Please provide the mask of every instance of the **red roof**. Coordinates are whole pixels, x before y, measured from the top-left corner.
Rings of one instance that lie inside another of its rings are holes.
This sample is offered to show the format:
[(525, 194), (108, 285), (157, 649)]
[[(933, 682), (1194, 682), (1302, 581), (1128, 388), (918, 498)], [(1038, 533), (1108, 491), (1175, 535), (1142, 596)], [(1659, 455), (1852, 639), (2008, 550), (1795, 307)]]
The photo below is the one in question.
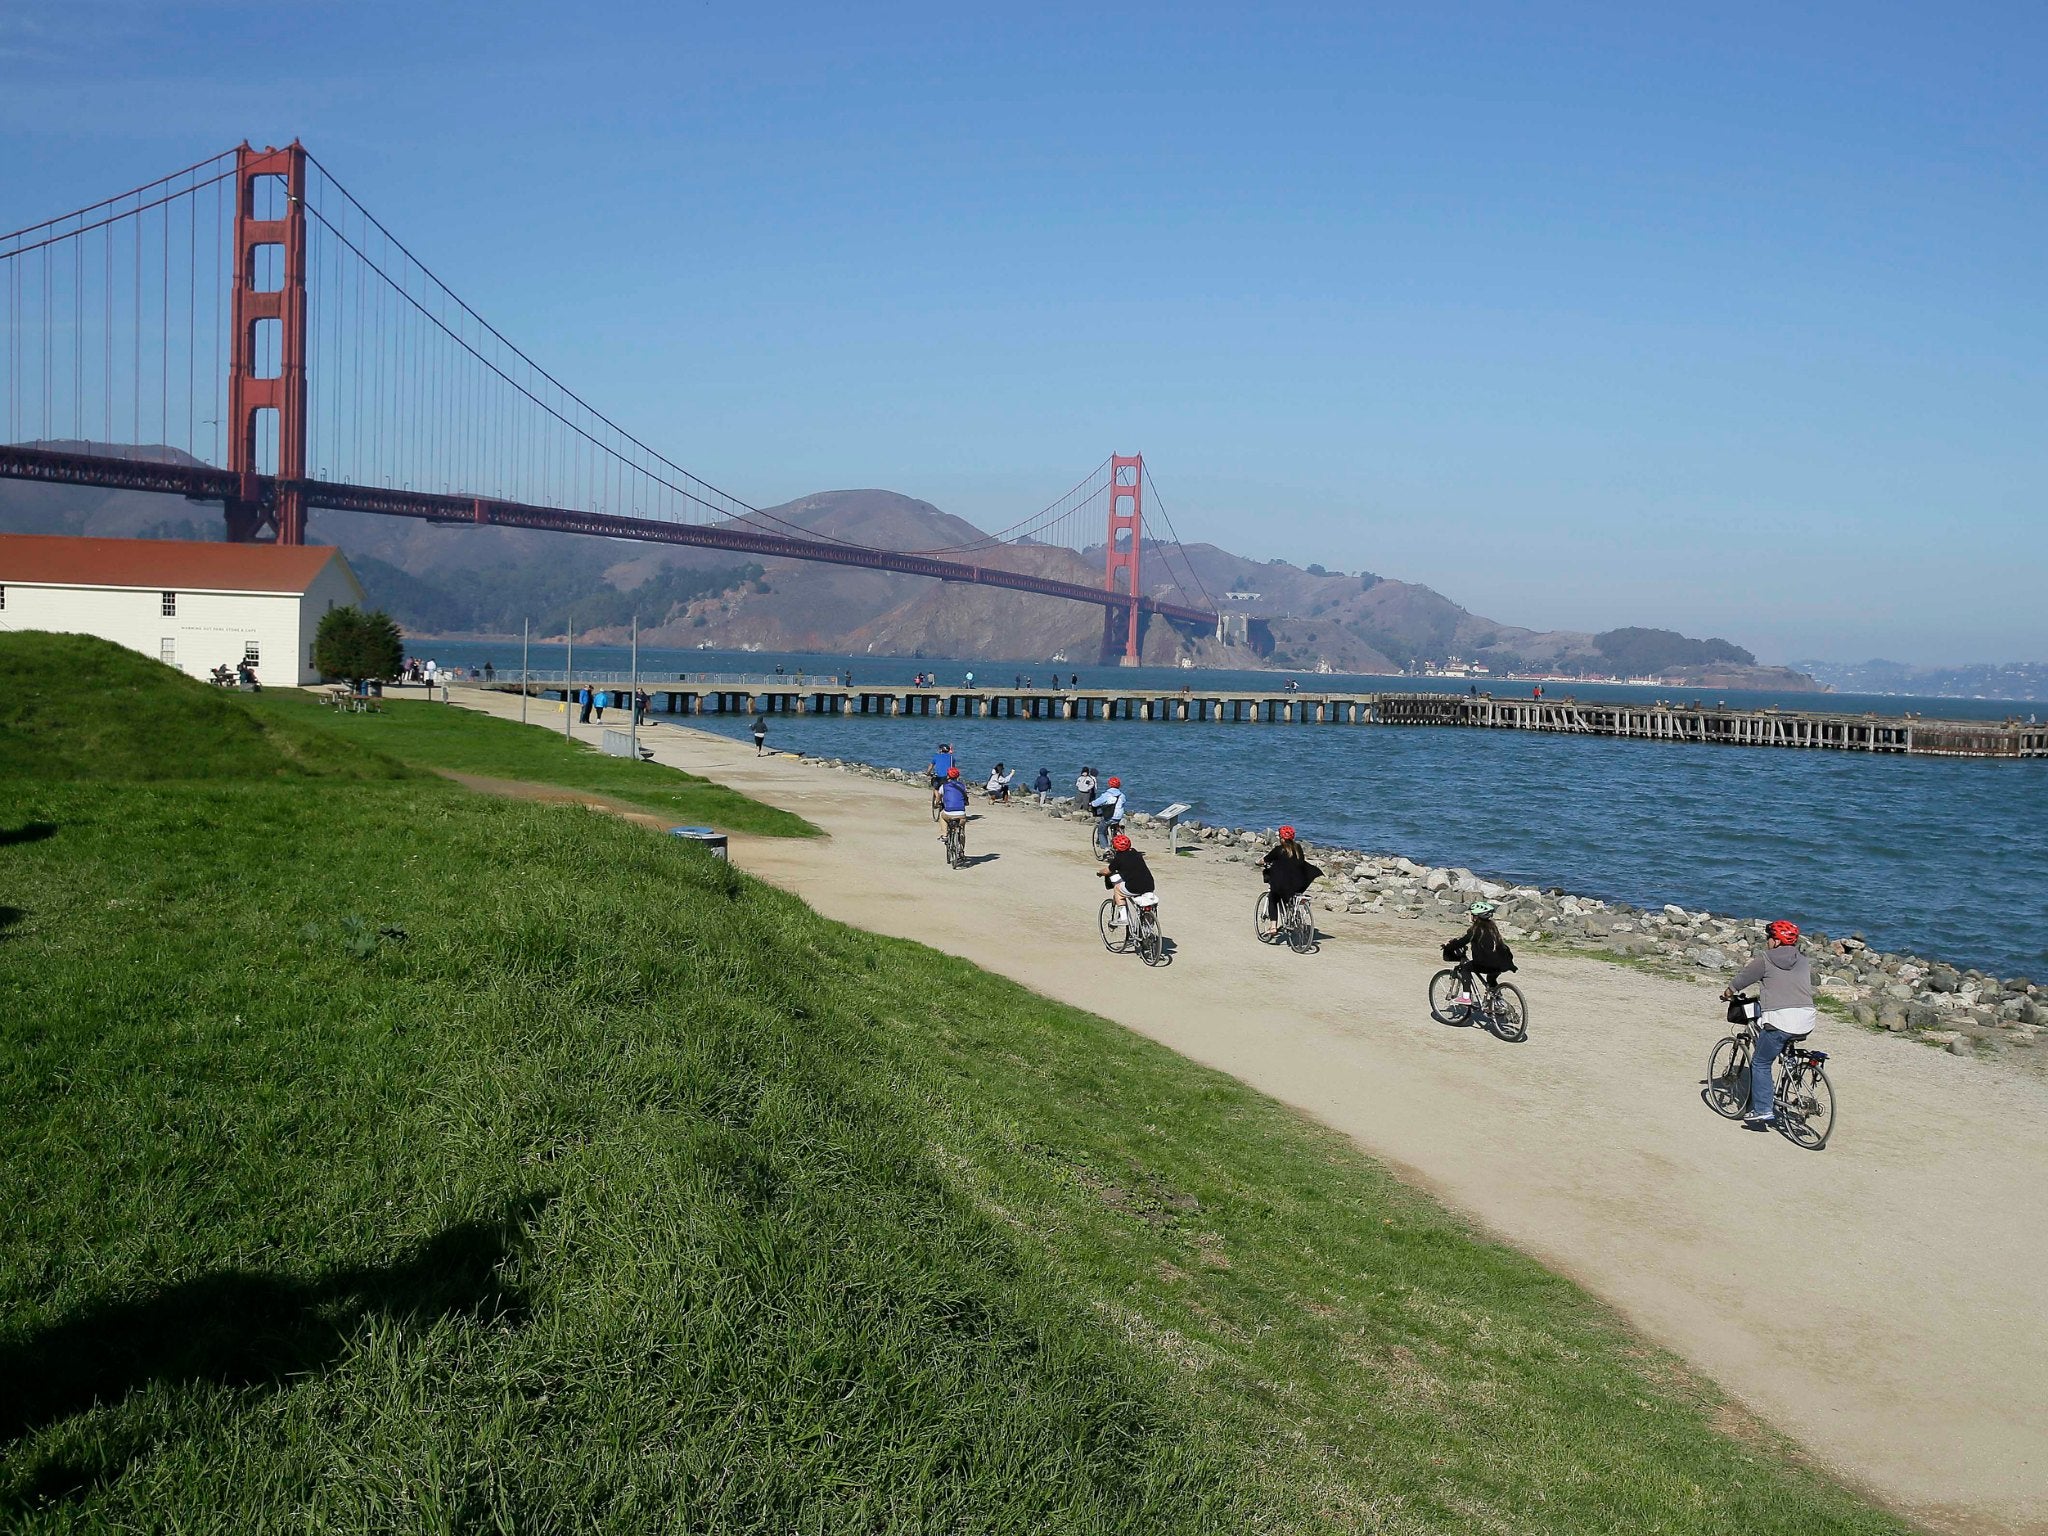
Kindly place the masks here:
[(0, 585), (9, 582), (195, 591), (304, 592), (340, 552), (329, 546), (284, 546), (267, 544), (0, 534)]

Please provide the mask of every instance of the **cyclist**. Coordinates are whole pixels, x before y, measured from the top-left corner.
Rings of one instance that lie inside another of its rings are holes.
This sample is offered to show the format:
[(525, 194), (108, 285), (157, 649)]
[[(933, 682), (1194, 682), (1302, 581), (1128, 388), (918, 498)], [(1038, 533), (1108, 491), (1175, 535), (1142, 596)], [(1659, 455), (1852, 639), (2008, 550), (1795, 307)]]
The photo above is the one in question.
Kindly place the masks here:
[(1111, 920), (1112, 926), (1122, 926), (1127, 920), (1127, 897), (1155, 895), (1156, 883), (1142, 853), (1135, 849), (1128, 835), (1118, 832), (1113, 838), (1109, 855), (1098, 871), (1110, 891), (1115, 904)]
[(941, 786), (956, 763), (951, 745), (947, 743), (940, 743), (928, 765), (928, 783), (935, 806), (939, 803)]
[(1262, 874), (1267, 888), (1266, 911), (1269, 918), (1277, 922), (1286, 902), (1304, 893), (1324, 872), (1307, 860), (1291, 825), (1283, 825), (1279, 830), (1280, 841), (1262, 859)]
[(1511, 949), (1499, 931), (1492, 914), (1497, 910), (1493, 902), (1482, 900), (1472, 904), (1467, 911), (1471, 919), (1466, 933), (1442, 946), (1442, 958), (1457, 965), (1462, 987), (1456, 1001), (1463, 1006), (1472, 1004), (1471, 979), (1476, 972), (1490, 989), (1497, 986), (1502, 973), (1517, 969)]
[(1787, 1046), (1806, 1039), (1817, 1023), (1809, 959), (1798, 949), (1800, 930), (1791, 921), (1779, 920), (1767, 924), (1767, 948), (1739, 971), (1721, 995), (1731, 1001), (1735, 994), (1761, 982), (1761, 1012), (1753, 1057), (1745, 1129), (1765, 1131), (1774, 1123), (1772, 1065)]
[(964, 858), (969, 804), (967, 789), (957, 765), (948, 768), (938, 791), (941, 814), (947, 830), (958, 825), (961, 851)]
[(1101, 792), (1090, 803), (1098, 819), (1107, 821), (1113, 834), (1121, 830), (1125, 815), (1125, 799), (1119, 776), (1110, 776)]

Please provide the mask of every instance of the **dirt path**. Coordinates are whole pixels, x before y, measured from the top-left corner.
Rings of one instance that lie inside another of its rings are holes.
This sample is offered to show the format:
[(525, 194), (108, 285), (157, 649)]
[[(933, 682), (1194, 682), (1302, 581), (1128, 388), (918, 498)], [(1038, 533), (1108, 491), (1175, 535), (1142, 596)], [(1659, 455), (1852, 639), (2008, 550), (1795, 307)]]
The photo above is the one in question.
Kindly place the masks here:
[(2048, 1085), (1834, 1022), (1822, 1026), (1843, 1107), (1835, 1143), (1818, 1155), (1717, 1119), (1698, 1098), (1706, 1055), (1722, 1027), (1713, 989), (1584, 958), (1531, 956), (1518, 979), (1531, 999), (1532, 1037), (1519, 1047), (1431, 1022), (1423, 996), (1448, 924), (1323, 914), (1322, 952), (1303, 957), (1257, 945), (1249, 930), (1256, 871), (1208, 853), (1164, 865), (1163, 838), (1151, 838), (1175, 963), (1158, 971), (1102, 950), (1094, 926), (1100, 891), (1079, 825), (993, 808), (971, 827), (972, 869), (947, 871), (921, 794), (752, 749), (721, 737), (660, 724), (643, 735), (660, 759), (810, 818), (828, 840), (733, 839), (735, 861), (849, 924), (922, 941), (1124, 1024), (1326, 1121), (1499, 1235), (1582, 1283), (1850, 1480), (1927, 1525), (1951, 1531), (2048, 1532)]

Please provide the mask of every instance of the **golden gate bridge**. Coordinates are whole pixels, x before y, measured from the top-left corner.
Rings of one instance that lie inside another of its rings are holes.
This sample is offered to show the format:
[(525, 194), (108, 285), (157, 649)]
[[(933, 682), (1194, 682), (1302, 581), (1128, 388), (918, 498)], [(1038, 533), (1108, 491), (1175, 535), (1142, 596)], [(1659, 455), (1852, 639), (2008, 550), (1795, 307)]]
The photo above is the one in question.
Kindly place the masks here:
[[(1190, 633), (1214, 631), (1218, 616), (1162, 506), (1141, 455), (1112, 454), (1055, 502), (995, 534), (928, 550), (881, 549), (833, 537), (761, 509), (689, 472), (590, 404), (485, 320), (297, 142), (282, 148), (241, 145), (128, 191), (0, 236), (0, 428), (0, 478), (166, 494), (221, 504), (228, 540), (304, 543), (310, 513), (324, 509), (695, 546), (896, 572), (1092, 604), (1103, 609), (1103, 659), (1135, 664), (1152, 617)], [(1027, 568), (1044, 549), (1082, 551), (1104, 539), (1103, 583), (1059, 579)], [(1141, 563), (1156, 559), (1169, 578), (1148, 594), (1140, 584)], [(1167, 523), (1168, 538), (1146, 537), (1147, 509)]]

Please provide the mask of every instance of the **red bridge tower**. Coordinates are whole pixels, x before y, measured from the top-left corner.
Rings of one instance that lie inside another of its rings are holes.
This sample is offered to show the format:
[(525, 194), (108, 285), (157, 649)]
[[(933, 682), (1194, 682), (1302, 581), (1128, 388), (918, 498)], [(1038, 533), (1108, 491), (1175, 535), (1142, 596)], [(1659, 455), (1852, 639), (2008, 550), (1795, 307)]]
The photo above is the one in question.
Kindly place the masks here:
[[(1131, 600), (1123, 609), (1105, 608), (1102, 659), (1105, 663), (1114, 658), (1119, 666), (1140, 665), (1140, 560), (1142, 540), (1142, 503), (1143, 457), (1112, 455), (1105, 591), (1127, 593)], [(1120, 571), (1125, 579), (1120, 588), (1118, 578)]]
[[(225, 504), (229, 540), (251, 542), (268, 526), (279, 544), (304, 543), (307, 427), (306, 153), (296, 139), (289, 147), (254, 150), (245, 141), (237, 151), (227, 469), (240, 476), (240, 494)], [(281, 194), (283, 209), (277, 218), (257, 218), (259, 183), (267, 177), (282, 185), (261, 189), (266, 206)], [(275, 461), (266, 467), (263, 449), (270, 425), (263, 413), (275, 413)], [(264, 472), (276, 476), (275, 503), (263, 502), (257, 477)], [(259, 345), (260, 326), (276, 323), (275, 346), (266, 334)]]

